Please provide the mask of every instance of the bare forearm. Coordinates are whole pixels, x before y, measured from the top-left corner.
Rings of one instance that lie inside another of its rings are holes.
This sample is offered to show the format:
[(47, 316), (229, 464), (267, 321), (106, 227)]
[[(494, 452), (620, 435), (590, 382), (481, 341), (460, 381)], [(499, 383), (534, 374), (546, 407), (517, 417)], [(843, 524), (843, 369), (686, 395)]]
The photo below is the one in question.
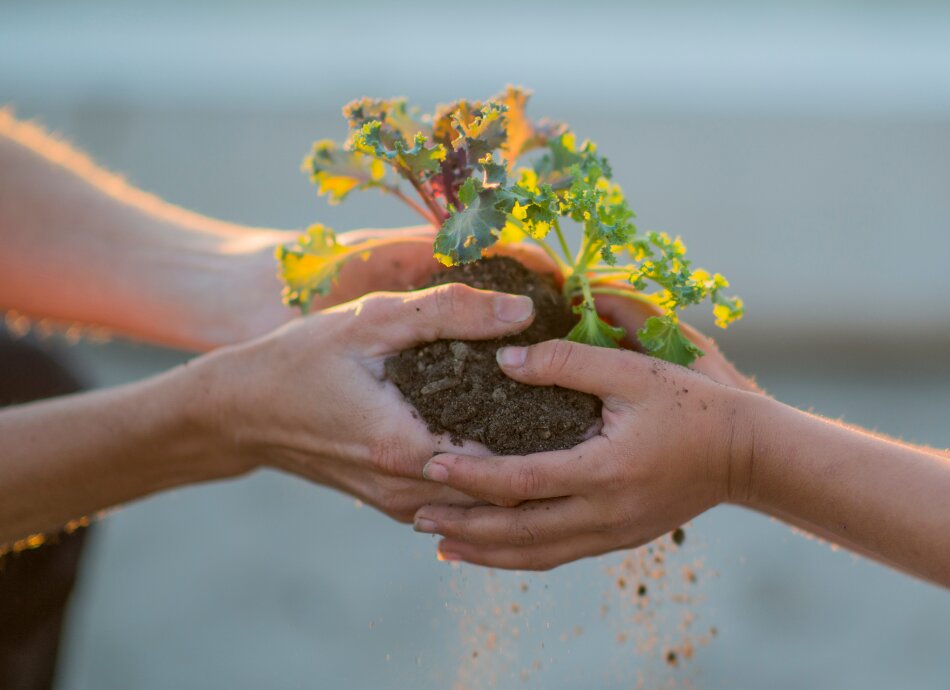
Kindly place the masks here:
[[(259, 270), (256, 254), (288, 236), (275, 231), (254, 230), (212, 219), (176, 207), (128, 185), (120, 178), (96, 166), (88, 158), (29, 123), (18, 122), (7, 112), (0, 113), (0, 309), (15, 309), (31, 316), (102, 326), (130, 336), (164, 344), (200, 349), (235, 339), (216, 333), (215, 307), (220, 313), (230, 290), (237, 290), (240, 273)], [(266, 306), (275, 312), (279, 307), (279, 285), (275, 277), (266, 296), (278, 304)], [(275, 273), (271, 264), (264, 269)]]
[(200, 415), (191, 413), (200, 397), (200, 390), (182, 368), (138, 384), (10, 408), (0, 414), (0, 544), (59, 527), (70, 520), (171, 487), (226, 475), (223, 464), (218, 464)]
[(945, 453), (914, 447), (810, 415), (763, 398), (754, 402), (754, 436), (746, 478), (746, 505), (796, 524), (880, 560), (945, 585), (950, 585), (950, 459)]

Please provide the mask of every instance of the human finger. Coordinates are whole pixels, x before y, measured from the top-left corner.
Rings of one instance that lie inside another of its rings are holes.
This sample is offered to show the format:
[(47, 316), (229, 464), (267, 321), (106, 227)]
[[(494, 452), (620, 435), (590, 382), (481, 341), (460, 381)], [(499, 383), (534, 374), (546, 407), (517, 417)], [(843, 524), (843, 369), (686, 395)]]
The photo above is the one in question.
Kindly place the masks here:
[(530, 571), (546, 571), (563, 564), (583, 558), (599, 555), (628, 546), (621, 541), (617, 535), (605, 533), (586, 533), (555, 542), (524, 547), (508, 546), (488, 546), (468, 543), (452, 539), (444, 539), (438, 544), (439, 559), (451, 561), (461, 561), (476, 565), (500, 569)]
[(411, 293), (381, 293), (368, 296), (356, 304), (356, 313), (360, 319), (360, 333), (373, 344), (380, 354), (406, 349), (421, 343), (442, 339), (479, 340), (492, 339), (519, 332), (528, 326), (534, 318), (534, 305), (529, 297), (476, 289), (459, 283), (450, 283)]
[(590, 504), (578, 497), (570, 497), (528, 502), (514, 508), (480, 505), (475, 506), (428, 504), (421, 507), (414, 516), (414, 528), (419, 532), (436, 534), (466, 543), (501, 546), (529, 546), (557, 541), (590, 530), (591, 514)]
[(545, 452), (524, 456), (474, 457), (451, 453), (438, 455), (429, 460), (423, 469), (423, 474), (426, 478), (452, 487), (468, 495), (499, 497), (520, 501), (559, 497), (571, 495), (607, 479), (607, 470), (602, 459), (606, 454), (603, 436), (598, 436), (567, 450)]
[(633, 352), (581, 344), (565, 340), (552, 340), (526, 347), (506, 347), (498, 349), (497, 360), (503, 372), (511, 378), (526, 384), (546, 386), (556, 385), (592, 394), (604, 398), (620, 392), (619, 386), (629, 380), (636, 380), (637, 376), (624, 376), (629, 373), (636, 373), (647, 366), (642, 355)]

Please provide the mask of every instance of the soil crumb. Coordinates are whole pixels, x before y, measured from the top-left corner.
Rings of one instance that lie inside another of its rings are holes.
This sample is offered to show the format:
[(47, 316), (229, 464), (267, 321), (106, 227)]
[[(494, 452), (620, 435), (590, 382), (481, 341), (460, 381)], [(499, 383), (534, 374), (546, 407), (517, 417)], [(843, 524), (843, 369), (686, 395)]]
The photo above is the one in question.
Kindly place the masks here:
[(579, 443), (601, 416), (601, 401), (594, 396), (554, 386), (536, 387), (515, 382), (503, 374), (496, 362), (495, 351), (503, 345), (526, 345), (566, 336), (576, 320), (552, 277), (533, 273), (516, 261), (506, 257), (493, 257), (471, 264), (454, 267), (433, 277), (427, 286), (458, 282), (477, 288), (530, 296), (534, 302), (536, 315), (533, 324), (521, 333), (506, 338), (487, 341), (438, 341), (405, 351), (388, 359), (385, 366), (387, 376), (418, 411), (433, 432), (450, 434), (454, 442), (470, 440), (482, 443), (495, 453), (518, 455), (571, 448)]

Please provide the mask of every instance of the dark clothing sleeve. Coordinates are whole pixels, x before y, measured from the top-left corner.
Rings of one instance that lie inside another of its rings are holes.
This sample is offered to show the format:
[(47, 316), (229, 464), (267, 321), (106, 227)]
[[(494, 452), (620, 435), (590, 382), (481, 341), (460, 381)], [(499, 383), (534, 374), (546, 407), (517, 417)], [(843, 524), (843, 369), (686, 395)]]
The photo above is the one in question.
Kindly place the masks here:
[[(68, 533), (49, 535), (42, 546), (0, 556), (0, 688), (7, 690), (52, 690), (64, 617), (76, 579), (89, 529), (81, 528)], [(85, 387), (67, 363), (65, 355), (50, 344), (27, 337), (12, 337), (0, 327), (0, 407), (78, 392)]]

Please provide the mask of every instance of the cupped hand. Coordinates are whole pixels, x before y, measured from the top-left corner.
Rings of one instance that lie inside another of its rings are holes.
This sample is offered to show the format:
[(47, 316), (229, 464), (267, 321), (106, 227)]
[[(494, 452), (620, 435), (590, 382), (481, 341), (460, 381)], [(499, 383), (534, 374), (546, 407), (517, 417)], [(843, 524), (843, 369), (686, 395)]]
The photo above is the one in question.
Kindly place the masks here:
[[(204, 344), (203, 349), (242, 342), (265, 334), (298, 316), (298, 312), (285, 306), (281, 300), (282, 285), (278, 277), (274, 251), (277, 246), (292, 242), (298, 233), (285, 231), (249, 230), (230, 241), (225, 252), (226, 270), (207, 287), (207, 306), (196, 302), (192, 340)], [(382, 237), (395, 238), (400, 241), (377, 247), (365, 260), (355, 259), (344, 264), (329, 294), (314, 300), (312, 310), (324, 309), (362, 296), (371, 292), (411, 290), (425, 284), (433, 273), (446, 269), (433, 256), (434, 229), (429, 225), (400, 228), (355, 230), (339, 234), (336, 240), (347, 245)], [(517, 259), (536, 272), (557, 274), (557, 267), (546, 254), (537, 247), (526, 245), (505, 245), (493, 250)]]
[(747, 400), (755, 395), (716, 382), (705, 375), (634, 352), (593, 347), (564, 341), (549, 341), (528, 348), (501, 348), (498, 358), (503, 370), (513, 379), (533, 385), (558, 385), (591, 393), (603, 399), (603, 427), (600, 434), (571, 449), (525, 456), (473, 457), (454, 452), (437, 455), (425, 466), (425, 477), (470, 495), (499, 497), (507, 502), (522, 502), (514, 507), (426, 505), (416, 512), (415, 529), (444, 536), (439, 548), (443, 557), (502, 569), (542, 570), (583, 557), (641, 545), (673, 529), (728, 498), (743, 477), (742, 466), (748, 455), (748, 427)]
[[(490, 339), (518, 332), (529, 325), (534, 315), (530, 298), (478, 290), (455, 283), (411, 293), (376, 293), (297, 320), (267, 336), (240, 346), (225, 348), (195, 362), (205, 379), (209, 408), (214, 409), (212, 428), (233, 475), (262, 466), (279, 468), (351, 494), (398, 520), (410, 521), (416, 509), (429, 502), (472, 502), (449, 488), (423, 479), (422, 466), (437, 452), (461, 448), (432, 433), (391, 382), (384, 379), (384, 359), (397, 352), (436, 339)], [(464, 452), (483, 452), (478, 447)]]

